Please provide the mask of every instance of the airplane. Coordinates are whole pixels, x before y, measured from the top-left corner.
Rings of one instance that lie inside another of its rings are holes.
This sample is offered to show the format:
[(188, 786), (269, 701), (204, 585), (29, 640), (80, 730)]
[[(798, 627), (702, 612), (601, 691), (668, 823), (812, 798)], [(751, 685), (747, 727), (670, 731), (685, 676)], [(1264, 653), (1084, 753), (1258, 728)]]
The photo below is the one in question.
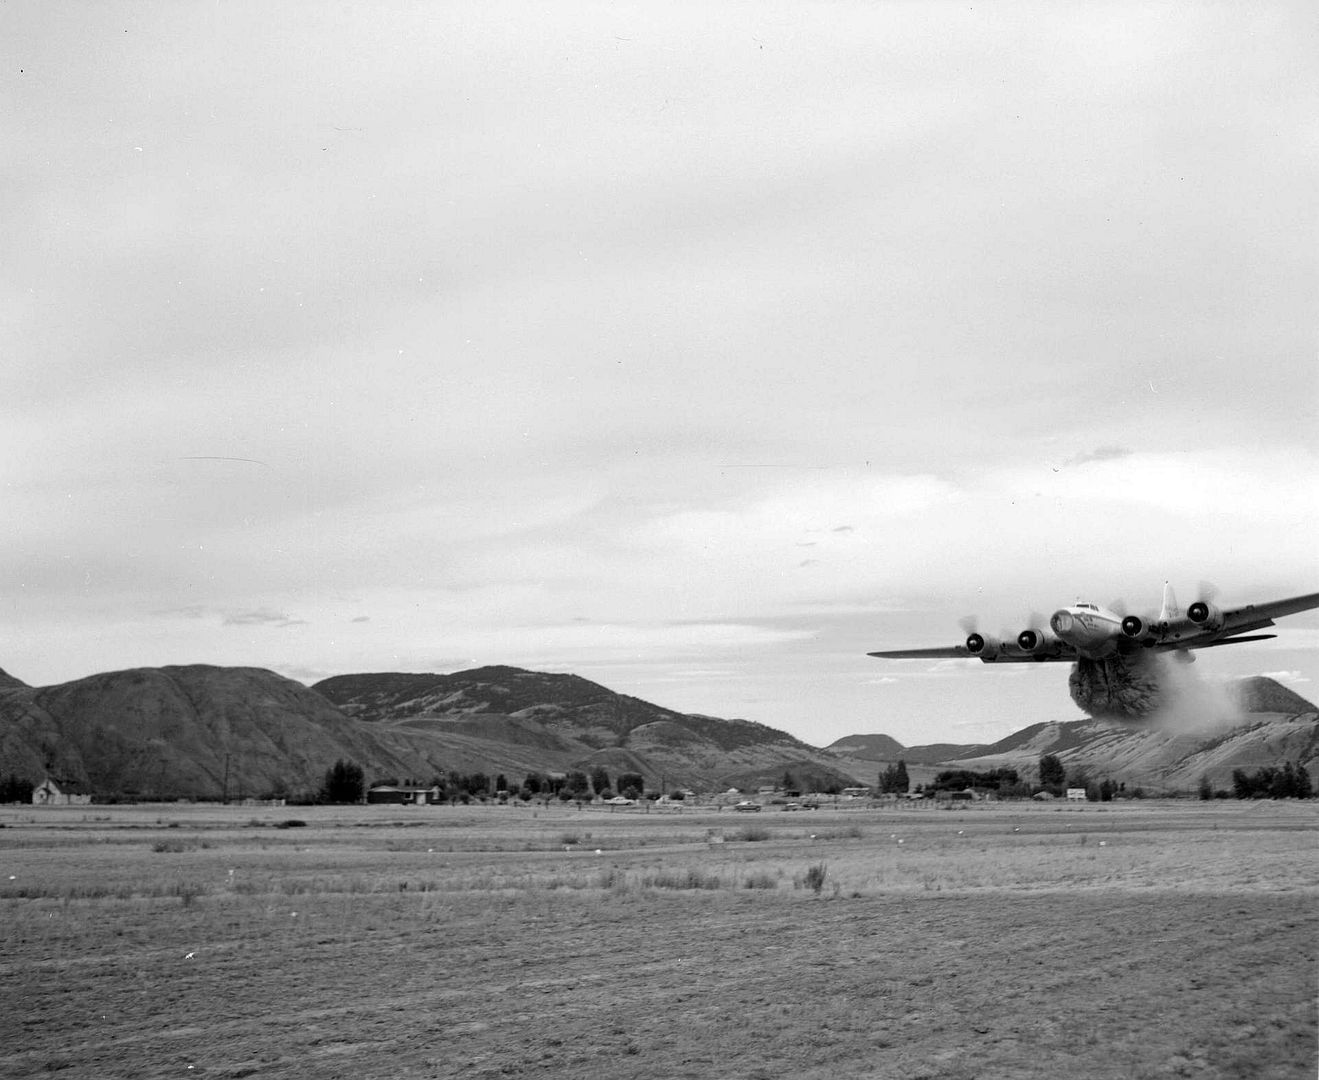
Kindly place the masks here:
[(1161, 611), (1147, 617), (1124, 615), (1108, 607), (1081, 601), (1056, 611), (1045, 626), (1031, 626), (1021, 631), (1014, 640), (1005, 641), (971, 630), (963, 644), (943, 647), (875, 651), (866, 655), (888, 659), (978, 658), (984, 663), (1105, 661), (1131, 657), (1145, 650), (1174, 653), (1175, 658), (1188, 663), (1194, 660), (1189, 650), (1271, 639), (1278, 635), (1253, 633), (1275, 625), (1276, 618), (1319, 607), (1319, 593), (1222, 610), (1210, 599), (1199, 599), (1181, 612), (1170, 585), (1165, 582)]

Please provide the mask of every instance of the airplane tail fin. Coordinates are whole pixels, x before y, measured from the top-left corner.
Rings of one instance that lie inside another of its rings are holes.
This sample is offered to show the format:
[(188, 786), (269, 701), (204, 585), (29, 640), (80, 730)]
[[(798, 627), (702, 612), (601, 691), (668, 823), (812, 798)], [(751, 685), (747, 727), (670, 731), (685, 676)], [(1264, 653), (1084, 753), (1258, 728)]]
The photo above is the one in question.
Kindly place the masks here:
[(1160, 614), (1160, 621), (1164, 623), (1172, 622), (1180, 618), (1181, 614), (1171, 584), (1165, 580), (1163, 592), (1162, 608)]

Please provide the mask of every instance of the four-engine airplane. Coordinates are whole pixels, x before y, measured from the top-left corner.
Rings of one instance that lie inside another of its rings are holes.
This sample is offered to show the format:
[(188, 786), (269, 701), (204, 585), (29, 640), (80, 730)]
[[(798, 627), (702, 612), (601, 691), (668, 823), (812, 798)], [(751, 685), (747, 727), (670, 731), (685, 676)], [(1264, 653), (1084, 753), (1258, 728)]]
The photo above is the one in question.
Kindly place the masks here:
[(1149, 650), (1156, 652), (1174, 651), (1177, 660), (1193, 661), (1188, 650), (1269, 639), (1277, 636), (1253, 632), (1273, 626), (1276, 618), (1319, 607), (1319, 592), (1267, 603), (1221, 609), (1208, 599), (1199, 599), (1183, 612), (1178, 607), (1170, 585), (1165, 583), (1161, 612), (1147, 617), (1124, 615), (1097, 604), (1079, 601), (1054, 613), (1044, 626), (1031, 626), (1021, 631), (1014, 640), (1003, 641), (973, 630), (960, 646), (875, 651), (867, 655), (890, 659), (979, 658), (983, 662), (1074, 662), (1078, 660), (1109, 660)]

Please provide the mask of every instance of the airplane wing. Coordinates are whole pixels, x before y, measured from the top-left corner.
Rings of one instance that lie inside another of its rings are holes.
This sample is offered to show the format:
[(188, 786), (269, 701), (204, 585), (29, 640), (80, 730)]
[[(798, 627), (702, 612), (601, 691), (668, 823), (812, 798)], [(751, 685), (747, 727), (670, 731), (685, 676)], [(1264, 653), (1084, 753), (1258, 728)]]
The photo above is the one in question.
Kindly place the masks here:
[(1274, 619), (1319, 607), (1319, 592), (1267, 603), (1247, 605), (1223, 611), (1223, 628), (1219, 636), (1226, 637), (1274, 625)]
[(1235, 637), (1221, 638), (1206, 642), (1202, 644), (1193, 646), (1197, 648), (1204, 647), (1213, 647), (1271, 639), (1277, 638), (1276, 634), (1256, 634), (1239, 637)]
[(964, 644), (956, 646), (877, 651), (866, 653), (872, 657), (903, 660), (914, 659), (948, 659), (952, 658), (977, 659), (984, 663), (1013, 663), (1076, 662), (1076, 652), (1069, 647), (1063, 646), (1058, 654), (1035, 655), (1004, 646), (998, 650), (978, 655), (971, 653)]
[(971, 654), (963, 644), (957, 646), (922, 648), (870, 652), (866, 655), (874, 657), (893, 659), (930, 659), (953, 658), (970, 658)]

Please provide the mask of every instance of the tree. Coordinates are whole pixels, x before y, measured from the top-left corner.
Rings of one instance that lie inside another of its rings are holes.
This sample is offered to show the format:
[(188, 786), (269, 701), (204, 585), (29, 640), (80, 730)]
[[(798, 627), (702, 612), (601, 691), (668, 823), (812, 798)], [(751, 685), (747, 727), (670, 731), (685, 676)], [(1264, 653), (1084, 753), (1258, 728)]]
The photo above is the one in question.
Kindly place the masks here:
[(1233, 794), (1237, 799), (1288, 798), (1298, 798), (1307, 799), (1313, 797), (1313, 782), (1306, 768), (1302, 765), (1288, 761), (1282, 767), (1264, 766), (1251, 775), (1242, 769), (1233, 769)]
[(30, 803), (34, 786), (32, 782), (24, 779), (16, 774), (9, 774), (0, 779), (0, 803)]
[(361, 767), (350, 761), (340, 759), (326, 772), (321, 794), (321, 800), (328, 803), (345, 804), (361, 802), (364, 796), (364, 772)]
[(1207, 773), (1201, 776), (1198, 787), (1198, 796), (1201, 801), (1209, 801), (1213, 799), (1213, 790), (1211, 782)]
[(590, 785), (592, 790), (596, 795), (600, 795), (604, 790), (610, 787), (610, 779), (607, 771), (604, 767), (598, 766), (592, 770), (590, 777)]
[(1039, 759), (1039, 766), (1040, 782), (1043, 787), (1054, 789), (1060, 789), (1066, 784), (1066, 771), (1060, 759), (1056, 755), (1046, 754)]
[(495, 783), (495, 788), (496, 792), (509, 790), (508, 782), (504, 774), (501, 773), (497, 775)]
[(900, 759), (896, 764), (884, 770), (880, 775), (879, 781), (881, 793), (890, 793), (903, 794), (907, 793), (910, 781), (904, 761)]
[(632, 799), (638, 799), (644, 794), (645, 790), (644, 778), (641, 774), (633, 772), (619, 774), (617, 782), (617, 790), (619, 794)]
[(982, 772), (962, 769), (941, 771), (936, 777), (932, 786), (933, 790), (961, 791), (970, 788), (997, 791), (1017, 785), (1019, 777), (1015, 769), (1001, 768)]

